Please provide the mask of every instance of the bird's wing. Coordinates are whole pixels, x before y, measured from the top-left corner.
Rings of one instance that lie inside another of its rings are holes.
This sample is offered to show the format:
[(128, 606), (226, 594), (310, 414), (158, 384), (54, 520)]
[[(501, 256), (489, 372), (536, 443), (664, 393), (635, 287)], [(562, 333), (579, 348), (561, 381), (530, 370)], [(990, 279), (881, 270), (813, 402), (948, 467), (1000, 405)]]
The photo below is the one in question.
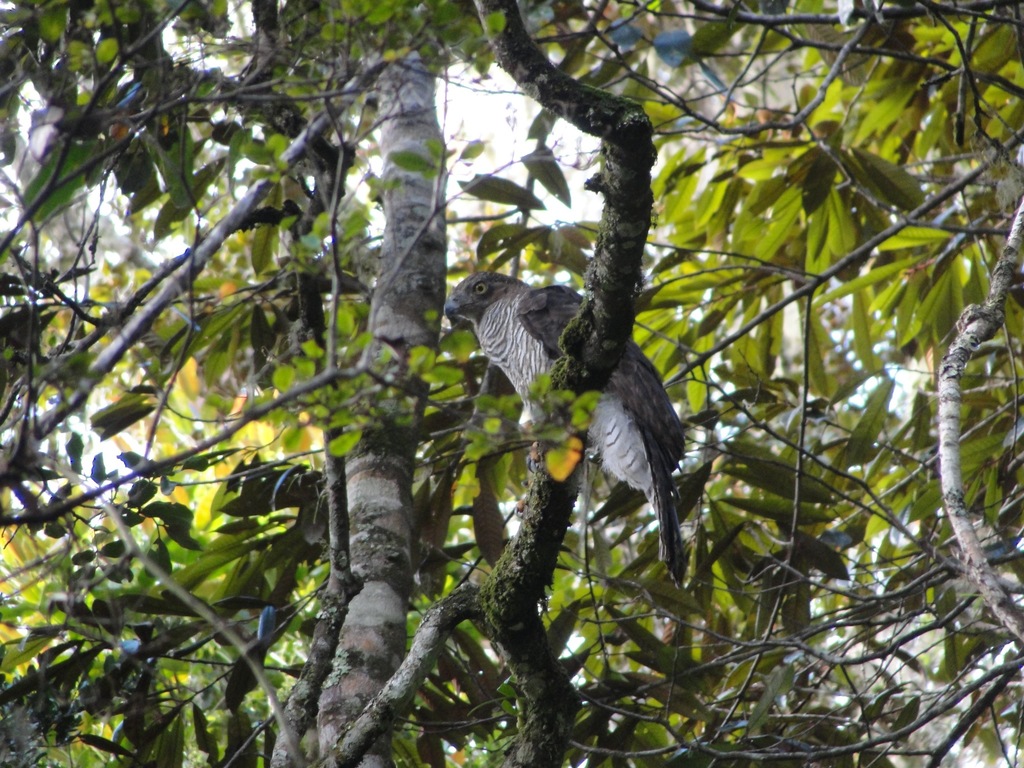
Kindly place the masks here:
[(644, 429), (646, 443), (648, 436), (655, 447), (654, 451), (663, 453), (663, 460), (670, 474), (682, 457), (685, 447), (685, 432), (654, 366), (634, 342), (629, 342), (617, 367), (610, 379), (606, 390), (620, 398), (625, 408)]
[(648, 498), (658, 517), (660, 536), (659, 556), (667, 565), (674, 582), (679, 586), (686, 569), (686, 556), (675, 505), (678, 494), (672, 476), (682, 457), (685, 446), (685, 432), (657, 373), (656, 369), (635, 343), (630, 342), (609, 382), (607, 392), (619, 398), (639, 430), (651, 475), (650, 491)]
[(542, 343), (549, 356), (553, 359), (560, 357), (559, 338), (571, 318), (576, 314), (581, 298), (576, 292), (565, 286), (555, 285), (532, 290), (520, 300), (518, 307), (519, 320), (530, 335)]
[[(622, 357), (607, 386), (607, 391), (619, 397), (628, 411), (647, 429), (653, 442), (664, 455), (664, 459), (673, 469), (683, 455), (685, 444), (685, 433), (654, 366), (634, 342), (628, 342)], [(559, 338), (569, 321), (576, 313), (582, 299), (576, 292), (566, 286), (554, 285), (532, 290), (520, 300), (518, 307), (519, 319), (529, 334), (543, 344), (548, 355), (553, 359), (560, 357)]]

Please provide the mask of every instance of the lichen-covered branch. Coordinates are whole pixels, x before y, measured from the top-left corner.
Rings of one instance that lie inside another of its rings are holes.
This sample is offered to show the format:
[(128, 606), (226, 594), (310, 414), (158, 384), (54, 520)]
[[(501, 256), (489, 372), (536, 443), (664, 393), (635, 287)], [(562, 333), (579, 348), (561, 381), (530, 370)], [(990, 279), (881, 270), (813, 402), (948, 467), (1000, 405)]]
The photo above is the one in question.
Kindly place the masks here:
[(514, 678), (522, 708), (518, 734), (507, 751), (504, 765), (529, 767), (560, 766), (580, 703), (578, 695), (551, 648), (538, 611), (538, 604), (551, 580), (563, 538), (569, 524), (576, 496), (575, 483), (558, 483), (539, 475), (532, 484), (519, 531), (506, 548), (481, 591), (481, 604), (485, 615), (488, 634), (501, 652)]
[(579, 390), (600, 388), (606, 375), (614, 368), (632, 331), (635, 295), (642, 284), (641, 261), (652, 219), (653, 201), (650, 172), (656, 159), (651, 122), (641, 106), (631, 100), (581, 84), (554, 66), (530, 38), (514, 0), (475, 0), (485, 29), (502, 28), (490, 36), (498, 62), (515, 80), (518, 86), (545, 108), (602, 141), (602, 168), (586, 185), (605, 199), (593, 260), (586, 274), (586, 298), (580, 312), (583, 328), (571, 326), (563, 341), (563, 349), (584, 365), (564, 381), (554, 380), (558, 386)]
[[(641, 263), (654, 209), (650, 173), (656, 158), (651, 123), (641, 106), (627, 99), (583, 85), (553, 66), (528, 35), (514, 0), (475, 0), (480, 18), (491, 39), (499, 65), (513, 77), (521, 89), (548, 110), (602, 141), (602, 168), (587, 184), (587, 188), (604, 196), (604, 204), (593, 260), (586, 273), (586, 295), (576, 318), (560, 338), (564, 354), (552, 372), (552, 386), (580, 392), (602, 388), (617, 363), (632, 332), (635, 297), (642, 283)], [(506, 754), (506, 766), (560, 766), (579, 705), (579, 698), (549, 645), (537, 606), (550, 582), (576, 497), (575, 483), (558, 483), (539, 474), (531, 487), (529, 503), (518, 534), (507, 547), (481, 592), (481, 601), (492, 640), (499, 646), (514, 676), (523, 709), (518, 734)]]
[(992, 338), (1004, 323), (1004, 309), (1007, 295), (1017, 271), (1024, 230), (1024, 201), (1016, 212), (1005, 247), (993, 271), (989, 293), (983, 305), (971, 305), (965, 308), (957, 323), (957, 335), (943, 358), (938, 377), (938, 420), (941, 484), (945, 508), (962, 555), (964, 572), (994, 614), (1019, 642), (1024, 642), (1024, 613), (1001, 582), (986, 558), (966, 504), (961, 467), (960, 444), (961, 378), (974, 351), (984, 342)]

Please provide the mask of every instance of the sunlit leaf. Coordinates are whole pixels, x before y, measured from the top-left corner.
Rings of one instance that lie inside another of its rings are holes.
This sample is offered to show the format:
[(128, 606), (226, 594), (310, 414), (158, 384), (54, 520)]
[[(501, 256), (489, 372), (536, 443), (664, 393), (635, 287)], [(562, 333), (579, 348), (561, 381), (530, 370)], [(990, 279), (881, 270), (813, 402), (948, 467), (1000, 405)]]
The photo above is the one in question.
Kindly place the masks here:
[(352, 429), (332, 439), (329, 445), (329, 450), (333, 456), (343, 456), (350, 452), (358, 443), (362, 435), (362, 430), (356, 429)]

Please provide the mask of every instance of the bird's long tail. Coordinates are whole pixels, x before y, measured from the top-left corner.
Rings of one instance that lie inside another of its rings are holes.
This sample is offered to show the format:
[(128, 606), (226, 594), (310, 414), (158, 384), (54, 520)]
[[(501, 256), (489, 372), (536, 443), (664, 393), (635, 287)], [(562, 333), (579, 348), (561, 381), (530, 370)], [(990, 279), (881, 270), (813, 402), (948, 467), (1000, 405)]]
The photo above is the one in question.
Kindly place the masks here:
[(660, 451), (652, 450), (648, 444), (647, 451), (653, 477), (648, 501), (654, 509), (659, 523), (659, 557), (665, 563), (676, 586), (680, 586), (687, 567), (687, 554), (680, 530), (680, 524), (676, 508), (677, 494), (671, 473), (675, 469), (666, 457), (657, 455)]

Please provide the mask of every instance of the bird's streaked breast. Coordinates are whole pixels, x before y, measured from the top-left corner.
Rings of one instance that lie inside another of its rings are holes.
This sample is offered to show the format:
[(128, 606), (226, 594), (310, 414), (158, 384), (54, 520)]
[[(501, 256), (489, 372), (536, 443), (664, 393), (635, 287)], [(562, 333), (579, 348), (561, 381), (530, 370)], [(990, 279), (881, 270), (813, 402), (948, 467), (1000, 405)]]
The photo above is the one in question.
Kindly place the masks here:
[(477, 335), (481, 348), (491, 361), (505, 373), (520, 396), (526, 401), (530, 386), (539, 375), (550, 369), (552, 363), (542, 343), (529, 334), (518, 318), (518, 300), (497, 302), (485, 312), (477, 327)]

